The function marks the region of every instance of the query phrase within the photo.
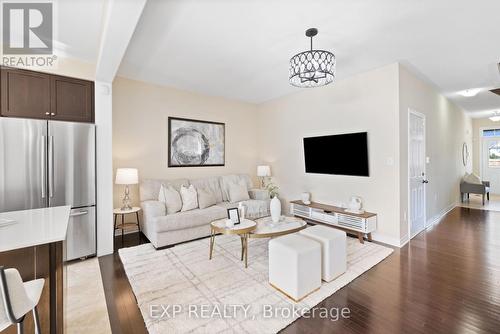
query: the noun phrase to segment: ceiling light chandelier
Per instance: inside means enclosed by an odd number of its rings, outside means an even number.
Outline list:
[[[290,84],[297,87],[306,88],[323,86],[333,82],[335,77],[336,63],[336,59],[334,54],[328,51],[320,50],[313,50],[313,46],[312,41],[313,37],[317,35],[318,31],[316,28],[311,28],[306,30],[305,35],[310,38],[310,50],[299,53],[294,56],[290,59],[289,78]]]

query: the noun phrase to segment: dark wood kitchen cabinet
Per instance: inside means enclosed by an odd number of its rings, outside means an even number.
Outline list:
[[[6,68],[1,68],[1,78],[0,82],[1,88],[1,115],[8,117],[47,118],[50,116],[50,75],[42,73]]]
[[[1,99],[0,108],[0,115],[4,117],[17,117],[82,122],[94,122],[94,83],[90,81],[55,75],[20,69],[2,67],[0,73],[0,95]]]
[[[59,76],[51,76],[51,119],[64,121],[93,122],[94,120],[94,86],[93,82],[65,77]]]

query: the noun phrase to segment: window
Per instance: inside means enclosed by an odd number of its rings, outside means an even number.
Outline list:
[[[483,137],[489,137],[500,136],[500,129],[486,129],[488,130],[483,130]]]
[[[500,141],[494,141],[496,142],[491,142],[488,146],[488,166],[491,167],[500,167]]]

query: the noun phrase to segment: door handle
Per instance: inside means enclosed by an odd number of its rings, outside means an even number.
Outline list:
[[[54,194],[54,145],[53,136],[49,136],[49,142],[48,151],[49,159],[48,163],[49,173],[49,197],[52,198]]]
[[[72,213],[71,212],[70,217],[75,217],[84,215],[88,214],[88,211],[78,211],[80,212]]]
[[[426,184],[430,182],[429,181],[424,179],[423,181],[422,179],[422,183]]]
[[[46,185],[47,181],[46,176],[46,170],[47,156],[46,147],[47,143],[45,134],[40,137],[42,138],[41,147],[41,184],[42,182],[41,189],[41,196],[42,198],[46,198]]]

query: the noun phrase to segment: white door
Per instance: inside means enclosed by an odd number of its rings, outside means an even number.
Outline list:
[[[425,186],[427,182],[425,174],[425,116],[410,110],[409,115],[409,149],[408,153],[409,171],[409,215],[410,237],[411,239],[425,228],[426,215],[425,210]]]
[[[486,181],[490,181],[490,193],[495,194],[500,194],[500,136],[488,137],[482,136],[482,155],[481,157],[482,161],[481,163],[482,167],[481,178]]]

